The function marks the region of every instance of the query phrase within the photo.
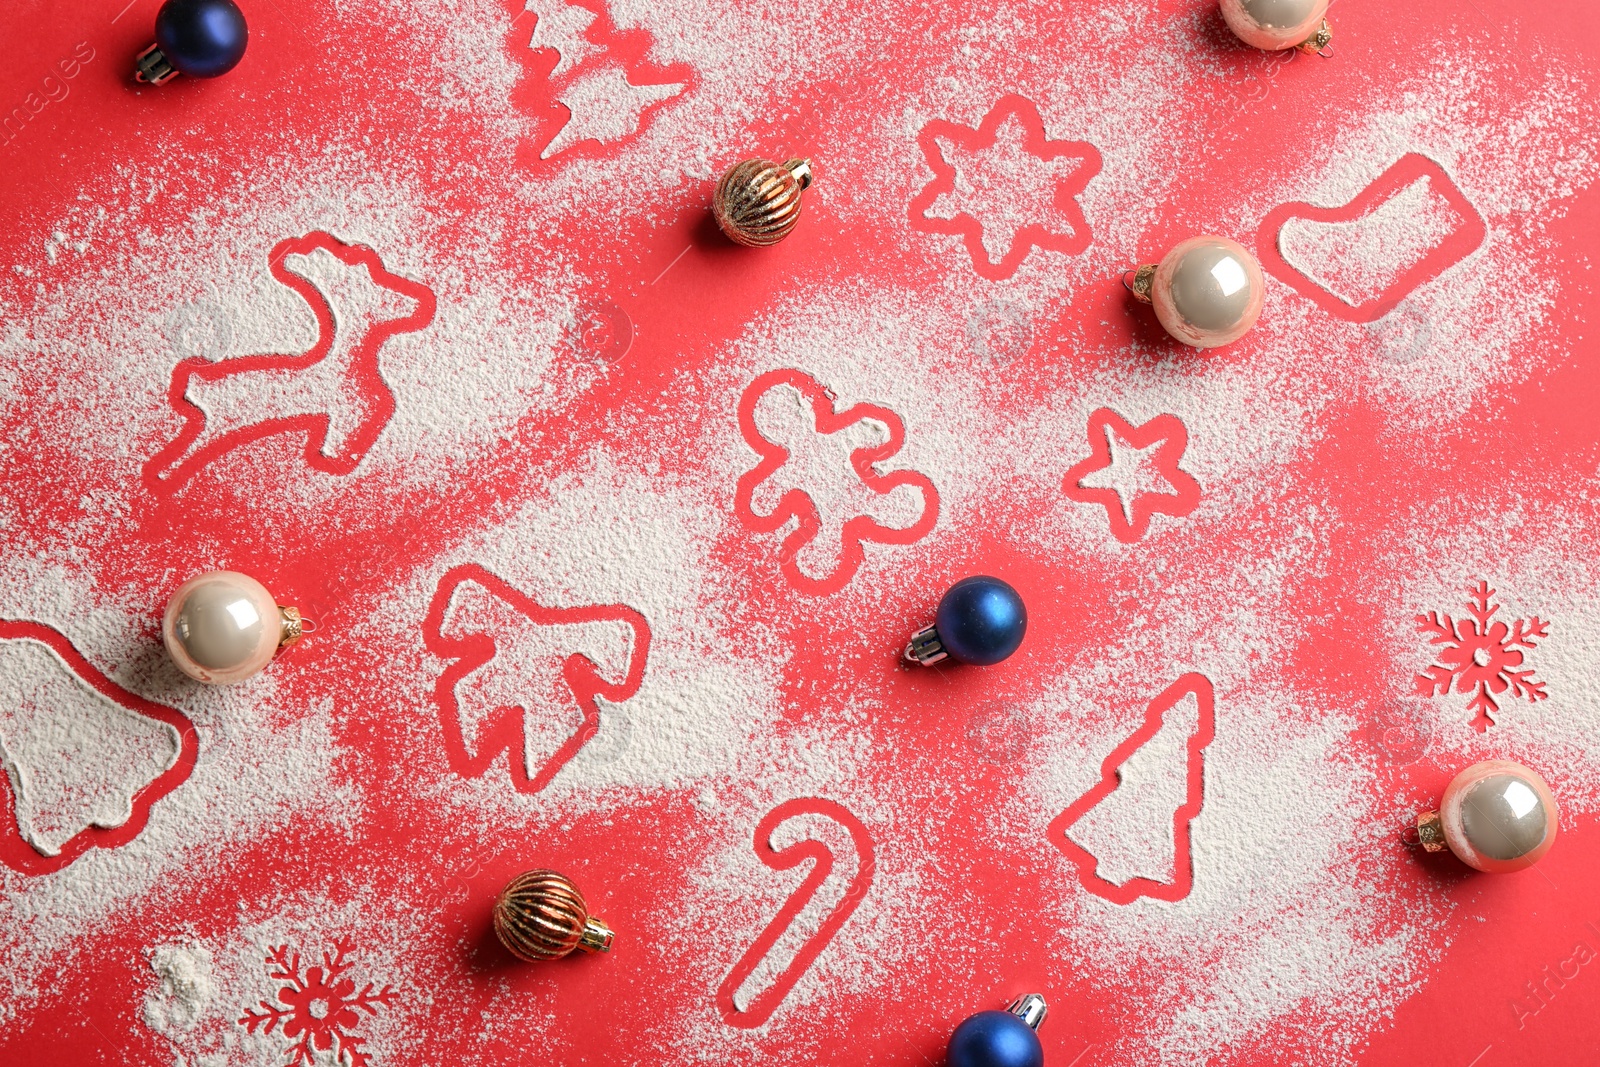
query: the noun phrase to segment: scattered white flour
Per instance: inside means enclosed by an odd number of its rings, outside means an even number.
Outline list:
[[[883,493],[867,487],[853,465],[853,453],[880,446],[891,440],[888,425],[868,415],[826,434],[818,427],[811,401],[790,385],[778,383],[758,397],[754,414],[757,431],[769,443],[781,446],[788,454],[781,466],[754,488],[750,507],[756,516],[769,517],[783,504],[787,493],[802,492],[808,497],[821,525],[817,533],[795,556],[800,572],[819,579],[837,573],[843,545],[845,523],[862,516],[889,530],[905,530],[921,520],[935,504],[919,486],[900,484]],[[871,468],[880,476],[902,467],[897,455],[874,463]],[[796,520],[791,520],[773,537],[780,542],[792,533]]]
[[[1379,297],[1466,222],[1452,204],[1434,189],[1431,178],[1423,176],[1360,218],[1340,222],[1324,222],[1295,217],[1285,222],[1277,241],[1285,260],[1353,307]]]
[[[373,598],[365,621],[356,626],[352,636],[396,650],[386,677],[419,751],[430,753],[434,771],[418,784],[444,806],[487,831],[510,813],[559,821],[597,805],[609,806],[647,791],[693,788],[733,773],[740,759],[775,728],[780,672],[787,655],[762,628],[757,610],[735,594],[735,577],[718,570],[712,556],[719,527],[734,526],[731,484],[720,498],[619,464],[599,450],[528,493],[517,512],[496,516],[444,558],[423,567],[410,582]],[[434,685],[445,664],[424,650],[419,625],[446,569],[461,563],[479,564],[543,606],[565,608],[623,605],[644,615],[652,642],[640,692],[617,705],[602,703],[599,740],[610,732],[609,708],[625,708],[630,742],[626,751],[591,760],[583,749],[542,794],[518,795],[497,763],[482,780],[462,781],[444,769]],[[619,630],[584,633],[603,670],[616,670]],[[566,708],[571,698],[558,692],[549,698]]]
[[[1277,203],[1293,200],[1326,205],[1346,204],[1408,152],[1422,155],[1443,167],[1487,224],[1489,234],[1481,248],[1439,276],[1412,291],[1395,311],[1372,325],[1344,322],[1322,313],[1294,322],[1309,301],[1269,278],[1268,313],[1273,333],[1295,332],[1300,353],[1338,353],[1342,375],[1365,366],[1361,381],[1400,431],[1448,426],[1489,390],[1526,380],[1537,369],[1568,358],[1555,342],[1556,324],[1570,315],[1561,305],[1560,229],[1570,204],[1600,174],[1600,128],[1590,96],[1570,68],[1555,59],[1523,69],[1494,42],[1462,40],[1418,71],[1380,89],[1335,142],[1308,154],[1303,173],[1285,175],[1240,209],[1240,225],[1251,228]],[[1372,287],[1442,224],[1438,208],[1412,213],[1411,237],[1392,219],[1371,228],[1371,237],[1324,265],[1295,238],[1283,252],[1310,275],[1323,269],[1338,296]]]
[[[150,965],[160,982],[145,998],[144,1017],[148,1026],[160,1032],[189,1031],[197,1027],[217,996],[217,985],[213,975],[212,953],[202,945],[165,944],[156,946],[150,954]]]
[[[168,724],[142,715],[111,700],[80,678],[49,646],[35,639],[0,640],[0,759],[10,780],[15,817],[23,838],[44,856],[58,855],[63,844],[88,827],[120,827],[131,817],[133,796],[176,762],[181,748],[177,729]]]
[[[152,965],[126,1025],[158,1032],[188,1064],[285,1062],[282,1033],[245,1032],[238,1014],[278,995],[264,957],[281,944],[316,960],[342,935],[356,940],[352,976],[400,991],[361,1025],[376,1063],[408,1063],[445,1022],[534,1062],[568,1062],[560,986],[463,971],[490,880],[461,874],[445,853],[531,859],[572,831],[660,819],[673,829],[631,871],[649,898],[623,917],[659,1016],[637,1023],[624,1064],[826,1063],[840,1031],[917,986],[995,974],[992,899],[960,882],[965,865],[932,849],[951,813],[981,812],[1038,913],[1026,929],[1063,981],[1089,974],[1138,1018],[1096,1062],[1182,1065],[1233,1058],[1271,1034],[1278,1062],[1348,1064],[1449,947],[1450,904],[1414,886],[1415,866],[1393,832],[1421,802],[1362,746],[1375,697],[1333,709],[1295,680],[1308,604],[1321,605],[1343,516],[1313,466],[1326,426],[1365,402],[1418,449],[1485,397],[1571,355],[1542,349],[1562,316],[1553,229],[1596,173],[1593,92],[1559,55],[1524,70],[1472,39],[1353,98],[1338,132],[1181,219],[1245,239],[1284,200],[1345,204],[1407,151],[1439,160],[1490,225],[1486,245],[1372,327],[1336,321],[1275,281],[1261,327],[1229,353],[1191,358],[1125,332],[1115,275],[1164,251],[1180,179],[1249,144],[1253,123],[1216,115],[1226,86],[1255,108],[1302,60],[1227,60],[1199,30],[1202,15],[1149,5],[1018,5],[941,15],[914,79],[884,78],[904,12],[883,0],[842,9],[678,0],[619,0],[607,10],[618,30],[650,33],[649,65],[686,64],[694,80],[651,89],[592,37],[593,13],[540,0],[516,30],[503,3],[381,0],[369,10],[420,57],[397,75],[420,123],[474,121],[473,158],[400,159],[355,115],[243,163],[200,156],[154,176],[131,165],[86,187],[82,206],[41,229],[25,322],[0,325],[0,399],[13,443],[51,474],[0,493],[0,616],[52,623],[120,685],[185,712],[200,730],[199,764],[134,840],[39,879],[0,870],[0,967],[12,977],[0,1022],[37,1010],[110,931],[140,930]],[[505,493],[440,552],[396,532],[397,577],[343,594],[327,659],[292,653],[244,687],[191,686],[163,660],[153,618],[181,570],[230,562],[238,529],[199,520],[179,545],[125,544],[144,514],[139,471],[181,428],[165,394],[180,359],[305,353],[318,339],[309,309],[267,269],[276,242],[320,229],[373,248],[387,268],[434,291],[436,320],[379,353],[397,411],[350,477],[306,470],[297,436],[231,451],[199,473],[191,503],[243,523],[287,560],[364,533],[347,516],[407,517],[470,477]],[[1395,518],[1362,593],[1383,606],[1392,632],[1361,636],[1382,693],[1401,693],[1427,657],[1408,614],[1455,608],[1470,577],[1489,577],[1513,614],[1550,617],[1552,636],[1531,656],[1551,699],[1510,706],[1485,736],[1464,732],[1453,697],[1434,700],[1430,760],[1514,752],[1547,772],[1566,813],[1598,809],[1600,590],[1592,514],[1541,515],[1535,486],[1514,486]],[[896,283],[810,263],[803,285],[774,285],[741,334],[711,351],[687,351],[661,394],[610,401],[600,441],[566,454],[551,440],[580,400],[624,373],[575,341],[590,300],[632,298],[605,264],[564,248],[620,241],[647,258],[735,158],[784,152],[791,136],[818,155],[804,223],[872,236],[882,260],[916,267]],[[540,794],[517,793],[500,763],[470,781],[447,769],[434,687],[445,665],[424,647],[420,622],[446,570],[470,561],[548,606],[627,605],[649,621],[650,665],[635,697],[601,706],[601,731]],[[862,571],[835,597],[808,599],[786,588],[773,539],[758,539],[734,515],[735,484],[757,459],[737,429],[737,400],[759,373],[787,366],[809,373],[845,406],[880,403],[906,422],[906,444],[887,466],[925,474],[941,493],[937,527],[914,545],[868,545]],[[969,719],[927,728],[890,673],[896,644],[982,549],[1045,559],[1062,574],[1060,601],[1095,619],[1049,677],[1012,695],[1031,733],[1000,779],[949,774]],[[1091,786],[1150,698],[1189,668],[1216,683],[1218,722],[1193,835],[1194,889],[1184,900],[1115,906],[1082,890],[1072,864],[1046,842],[1047,822]],[[1002,282],[979,278],[961,238],[914,231],[906,207],[931,179],[916,137],[935,118],[975,128],[1008,91],[1035,101],[1050,137],[1094,143],[1104,166],[1080,199],[1094,242],[1080,257],[1035,250]],[[805,875],[761,864],[751,831],[780,802],[818,795],[857,815],[877,849],[871,889],[763,1028],[730,1029],[713,1001],[723,979]],[[1167,412],[1184,421],[1200,507],[1127,546],[1060,486],[1089,451],[1088,414],[1105,405],[1135,424]],[[532,132],[512,93],[529,74],[511,43],[554,47],[571,122],[534,175],[512,162]],[[1031,156],[997,154],[957,185],[1008,222],[1049,217]],[[1324,247],[1352,295],[1373,286],[1433,232],[1427,214],[1412,236],[1343,234]],[[478,704],[523,700],[569,712],[540,638],[512,641]],[[243,853],[317,864],[317,889],[279,889],[267,869],[203,925],[187,912]],[[746,996],[781,969],[851,873],[846,863],[752,979]],[[415,804],[456,835],[395,857],[373,827],[409,828]],[[801,462],[807,486],[859,509],[838,452]],[[570,637],[610,672],[622,640],[604,628]],[[1104,812],[1111,838],[1147,830],[1138,804]],[[858,79],[875,86],[871,117],[831,106]],[[404,782],[372,778],[376,720]],[[450,184],[498,201],[478,215],[440,197]],[[631,140],[600,158],[563,150],[583,136]],[[195,198],[180,174],[217,174],[213,194]],[[952,916],[981,916],[970,939],[951,938]],[[806,645],[811,626],[844,638],[822,652]],[[1158,848],[1117,858],[1125,870],[1156,864]],[[282,840],[317,842],[309,856],[279,856]],[[86,750],[100,766],[119,750],[103,738]],[[815,678],[819,655],[850,669]]]
[[[434,1010],[434,986],[453,950],[439,930],[444,900],[399,896],[358,879],[343,900],[330,900],[326,894],[272,893],[242,904],[234,925],[223,934],[204,936],[190,932],[147,949],[155,979],[144,995],[144,1021],[169,1044],[179,1063],[205,1067],[239,1064],[277,1065],[290,1061],[295,1042],[321,1026],[342,1042],[353,1036],[375,1064],[393,1063],[416,1034],[425,1030]],[[346,1063],[329,1047],[313,1043],[314,1063]],[[247,1014],[263,1018],[252,1028],[240,1024]],[[427,939],[432,952],[405,951]],[[285,1032],[290,1023],[298,1023],[294,1036]],[[270,1032],[265,1023],[276,1012]]]
[[[1175,880],[1177,858],[1173,815],[1188,801],[1189,741],[1199,727],[1198,702],[1192,693],[1164,713],[1159,730],[1116,767],[1117,787],[1064,831],[1068,837],[1095,858],[1095,875],[1118,887],[1137,877],[1168,884]]]

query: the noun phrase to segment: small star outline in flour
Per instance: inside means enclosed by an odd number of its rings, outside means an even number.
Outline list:
[[[963,237],[977,274],[991,280],[1011,278],[1034,247],[1075,255],[1087,249],[1092,233],[1077,199],[1102,168],[1100,151],[1086,141],[1049,140],[1037,107],[1026,98],[1013,94],[1002,97],[975,130],[941,119],[928,122],[917,138],[934,177],[909,205],[912,228]],[[995,164],[995,174],[987,173],[985,164]]]
[[[1092,454],[1067,472],[1062,488],[1071,499],[1105,506],[1113,535],[1122,542],[1131,543],[1145,537],[1155,513],[1181,518],[1195,510],[1201,491],[1195,479],[1179,467],[1188,440],[1186,427],[1176,415],[1162,414],[1136,427],[1107,407],[1098,409],[1090,415],[1087,432]]]

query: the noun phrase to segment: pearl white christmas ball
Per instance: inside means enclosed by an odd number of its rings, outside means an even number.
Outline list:
[[[241,681],[259,672],[271,661],[281,644],[298,636],[297,615],[293,633],[286,632],[285,616],[269,591],[257,580],[235,571],[210,571],[188,580],[175,592],[166,609],[162,627],[164,642],[175,664],[188,676],[207,683],[226,684]]]

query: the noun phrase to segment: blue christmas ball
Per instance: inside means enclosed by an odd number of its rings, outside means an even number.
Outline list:
[[[1044,1058],[1041,1044],[1033,1028],[1017,1016],[1007,1011],[990,1010],[978,1013],[964,1020],[953,1033],[947,1047],[946,1067],[1043,1067]]]
[[[959,581],[946,592],[937,609],[935,627],[939,641],[950,656],[959,661],[977,665],[991,665],[1006,659],[1020,646],[1026,630],[1027,616],[1021,597],[1011,586],[1001,580],[985,576],[974,576]]]
[[[166,0],[156,16],[155,31],[156,44],[171,66],[181,73],[192,77],[207,78],[219,76],[234,68],[245,53],[248,32],[244,16],[233,0]]]

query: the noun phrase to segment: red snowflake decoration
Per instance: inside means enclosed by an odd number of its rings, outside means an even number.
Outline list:
[[[1467,707],[1476,714],[1471,725],[1481,733],[1496,721],[1489,714],[1501,710],[1494,696],[1508,692],[1531,703],[1547,698],[1544,683],[1533,679],[1533,669],[1519,670],[1524,661],[1523,649],[1534,649],[1536,641],[1548,636],[1549,624],[1535,617],[1530,620],[1514,620],[1510,625],[1492,620],[1501,606],[1490,602],[1496,591],[1482,581],[1470,588],[1469,619],[1457,620],[1436,612],[1415,616],[1419,631],[1432,635],[1430,644],[1443,647],[1437,662],[1416,677],[1418,693],[1427,696],[1446,695],[1454,684],[1457,692],[1474,694]]]
[[[352,1067],[368,1067],[371,1057],[362,1047],[366,1040],[352,1031],[361,1019],[361,1010],[376,1016],[379,1005],[392,1006],[397,993],[389,985],[376,992],[370,982],[358,994],[354,981],[344,975],[351,965],[348,956],[355,946],[351,940],[338,940],[331,954],[324,950],[321,966],[311,966],[301,975],[301,959],[298,953],[291,955],[287,945],[275,947],[266,959],[270,978],[289,983],[278,991],[278,1003],[262,1000],[260,1013],[248,1008],[237,1022],[253,1034],[259,1026],[266,1035],[282,1024],[282,1035],[293,1040],[285,1067],[312,1066],[319,1051],[333,1050],[335,1062]]]

